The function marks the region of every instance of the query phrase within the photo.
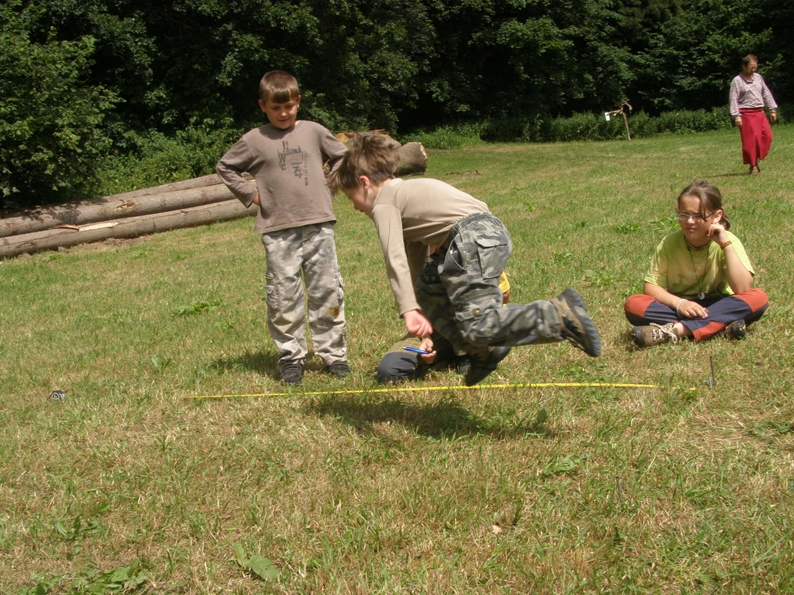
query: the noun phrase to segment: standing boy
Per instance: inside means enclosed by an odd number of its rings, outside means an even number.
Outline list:
[[[514,345],[555,342],[566,339],[594,358],[601,352],[600,337],[579,295],[570,287],[551,301],[537,301],[527,305],[503,305],[499,279],[512,250],[512,243],[506,228],[488,209],[486,204],[439,180],[427,179],[402,180],[395,177],[397,154],[376,137],[366,138],[357,137],[331,178],[332,186],[338,187],[352,200],[354,207],[372,218],[378,231],[394,296],[408,333],[428,341],[434,329],[440,333],[456,348],[469,352],[471,364],[464,378],[466,385],[474,385],[489,375]],[[437,246],[426,265],[428,246]]]
[[[268,328],[280,352],[278,366],[283,381],[287,384],[299,384],[302,379],[304,361],[308,351],[305,334],[304,283],[308,297],[308,318],[314,352],[322,359],[329,373],[339,378],[350,375],[347,359],[342,279],[338,267],[334,237],[335,218],[332,207],[332,196],[326,184],[323,165],[327,160],[333,172],[347,148],[324,127],[311,121],[296,120],[301,97],[296,79],[287,72],[275,70],[264,74],[259,86],[259,106],[270,122],[248,132],[223,156],[216,168],[218,175],[237,198],[246,206],[259,205],[253,232],[261,234],[267,257],[266,290]],[[255,188],[243,176],[244,171],[250,173],[256,182]]]

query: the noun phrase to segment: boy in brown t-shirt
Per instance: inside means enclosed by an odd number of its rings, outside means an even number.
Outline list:
[[[268,328],[280,352],[278,366],[283,382],[298,385],[302,379],[304,361],[308,351],[305,334],[304,283],[308,297],[308,318],[314,351],[322,360],[331,374],[340,378],[351,374],[347,361],[343,285],[337,259],[334,238],[335,218],[323,168],[326,160],[334,171],[347,149],[324,127],[316,123],[296,119],[301,97],[296,79],[285,71],[272,71],[265,74],[260,83],[258,106],[268,116],[269,123],[246,133],[222,158],[216,168],[218,175],[237,198],[246,206],[259,205],[254,231],[261,234],[267,257],[266,290]],[[243,176],[244,171],[254,176],[256,186],[251,185]]]

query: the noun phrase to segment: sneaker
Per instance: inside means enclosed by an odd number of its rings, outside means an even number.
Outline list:
[[[674,323],[669,323],[662,325],[651,323],[650,325],[638,326],[634,327],[631,332],[635,343],[640,348],[658,345],[669,342],[677,343],[680,339],[673,329]]]
[[[347,362],[343,361],[339,361],[331,364],[326,367],[327,372],[336,378],[340,379],[345,378],[351,375],[351,370]]]
[[[567,288],[559,295],[550,302],[556,307],[561,319],[562,325],[561,333],[563,338],[592,357],[598,357],[601,352],[601,344],[599,332],[588,315],[585,305],[580,295],[571,288]]]
[[[747,334],[747,327],[744,319],[739,319],[729,324],[716,334],[718,336],[728,340],[741,340],[745,338]]]
[[[280,373],[283,382],[288,385],[296,385],[301,384],[303,372],[303,364],[299,362],[291,362],[280,366]]]
[[[464,378],[464,384],[467,386],[472,386],[480,382],[493,372],[501,361],[507,356],[510,351],[510,347],[489,347],[487,353],[484,358],[478,354],[470,354],[470,364]]]

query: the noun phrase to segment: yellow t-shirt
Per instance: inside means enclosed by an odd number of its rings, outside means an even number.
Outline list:
[[[657,247],[649,268],[643,281],[662,287],[672,294],[683,298],[696,299],[701,292],[708,297],[733,294],[727,279],[724,253],[720,246],[713,241],[701,250],[689,249],[681,229],[664,237]],[[730,232],[725,232],[742,263],[754,277],[755,272],[746,254],[744,247],[735,235]]]

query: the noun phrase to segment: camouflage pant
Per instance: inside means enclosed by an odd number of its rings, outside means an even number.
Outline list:
[[[262,239],[267,259],[266,286],[266,298],[268,310],[268,328],[280,352],[280,364],[303,361],[308,353],[305,328],[304,282],[308,306],[308,321],[314,351],[326,365],[346,360],[346,333],[343,283],[337,262],[333,222],[299,227],[263,234]]]
[[[460,220],[451,230],[449,248],[439,250],[430,260],[417,282],[415,289],[418,302],[433,326],[457,348],[464,348],[472,354],[488,346],[510,346],[562,341],[561,326],[556,308],[549,301],[536,301],[526,305],[502,304],[502,294],[498,283],[512,250],[512,242],[502,222],[490,213],[476,213]]]

